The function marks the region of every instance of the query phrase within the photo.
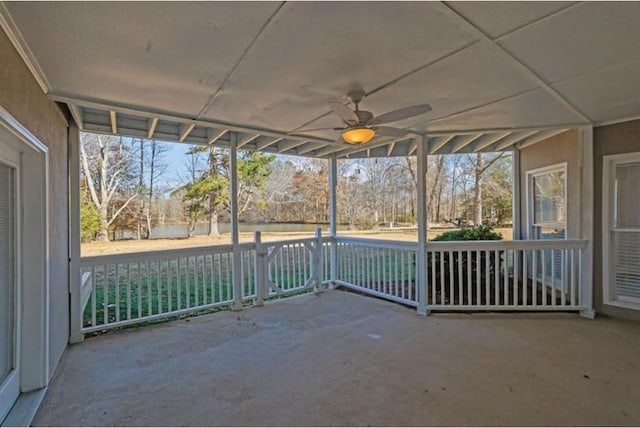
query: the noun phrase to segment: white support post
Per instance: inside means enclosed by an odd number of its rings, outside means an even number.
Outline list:
[[[593,163],[593,126],[585,126],[580,129],[581,163],[581,184],[580,195],[581,203],[580,226],[581,238],[587,241],[586,247],[582,252],[580,260],[580,282],[579,299],[580,305],[584,308],[580,313],[581,316],[591,319],[595,318],[595,311],[593,303],[593,248],[594,226],[594,203],[593,194],[594,186]]]
[[[232,269],[232,276],[234,295],[234,302],[232,306],[232,310],[242,310],[242,304],[241,264],[241,254],[239,248],[238,207],[238,187],[237,164],[237,133],[233,131],[230,135],[229,161],[230,177],[231,235],[233,248]]]
[[[329,209],[330,231],[331,242],[330,253],[330,273],[331,287],[334,288],[337,278],[337,244],[336,240],[337,236],[337,195],[336,191],[337,185],[337,160],[334,154],[329,160],[329,175],[328,179],[329,191]]]
[[[68,245],[69,257],[69,282],[70,304],[70,331],[69,344],[78,343],[84,341],[84,336],[81,332],[82,324],[82,298],[80,264],[80,234],[81,230],[80,219],[80,160],[79,156],[80,144],[79,131],[76,125],[72,123],[69,128],[68,141],[69,217]]]
[[[313,280],[314,292],[318,294],[321,290],[323,259],[322,254],[323,250],[322,245],[322,230],[319,226],[316,230],[315,236],[314,251],[312,255],[311,273]]]
[[[427,295],[428,286],[427,263],[427,238],[428,226],[427,199],[426,195],[427,191],[426,181],[428,165],[428,156],[427,137],[423,136],[417,147],[417,213],[418,233],[417,266],[416,290],[418,297],[418,306],[417,310],[419,314],[425,316],[428,314]]]
[[[261,232],[259,231],[254,232],[255,250],[255,281],[256,293],[255,306],[263,306],[266,289],[266,264],[267,248],[261,241]]]
[[[512,225],[513,239],[516,240],[522,239],[521,222],[521,197],[522,193],[520,177],[521,176],[520,159],[520,150],[516,147],[513,151],[512,166],[512,221]]]

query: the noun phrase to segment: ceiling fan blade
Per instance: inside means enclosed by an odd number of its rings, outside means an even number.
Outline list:
[[[431,106],[427,104],[422,104],[403,108],[386,113],[373,118],[369,122],[369,124],[374,125],[392,122],[424,114],[432,110]]]
[[[386,126],[374,126],[370,128],[375,131],[377,136],[392,137],[396,137],[400,138],[406,136],[408,132],[405,130],[397,128]]]
[[[337,115],[347,124],[354,124],[359,122],[359,118],[351,109],[344,105],[338,102],[330,102],[329,105],[333,112]]]
[[[299,129],[294,132],[297,134],[308,132],[322,131],[329,130],[334,130],[332,131],[341,130],[344,128],[330,127],[321,127],[323,128],[319,128]]]

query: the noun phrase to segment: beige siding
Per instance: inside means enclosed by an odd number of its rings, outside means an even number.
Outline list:
[[[603,219],[602,215],[603,201],[603,157],[608,155],[640,152],[640,120],[595,128],[594,133],[594,241],[594,268],[593,272],[594,284],[594,301],[597,312],[617,317],[632,319],[640,321],[640,311],[633,310],[604,305],[603,300],[603,265],[602,242]]]
[[[579,223],[571,219],[580,219],[580,168],[578,160],[580,156],[579,134],[577,130],[570,130],[524,149],[520,153],[520,183],[521,205],[521,237],[526,240],[527,234],[527,172],[535,169],[567,162],[567,233],[569,238],[579,238]]]
[[[49,175],[50,185],[49,190],[50,198],[49,215],[50,265],[50,323],[51,329],[49,342],[50,348],[50,374],[52,374],[67,344],[69,331],[68,258],[68,203],[67,158],[68,128],[63,116],[54,103],[47,98],[3,31],[0,29],[0,105],[47,146],[49,150]]]

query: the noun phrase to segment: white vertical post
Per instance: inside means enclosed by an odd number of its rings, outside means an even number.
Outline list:
[[[330,250],[330,273],[331,287],[335,287],[335,282],[337,279],[337,244],[336,240],[337,236],[337,195],[336,191],[337,185],[337,160],[334,154],[329,160],[329,175],[328,179],[329,191],[329,213],[331,245]]]
[[[521,174],[520,163],[520,150],[516,147],[513,151],[512,166],[512,213],[513,217],[512,219],[513,239],[518,240],[522,238],[521,225],[521,183],[520,178]]]
[[[314,290],[316,293],[320,291],[322,282],[322,277],[323,259],[322,255],[323,251],[322,244],[322,230],[319,226],[316,230],[315,236],[314,251],[312,255],[311,271],[312,279],[313,277]]]
[[[80,217],[80,161],[79,154],[80,144],[79,131],[76,125],[72,123],[69,128],[68,141],[68,168],[69,190],[69,229],[68,233],[69,271],[70,315],[70,336],[69,340],[70,344],[82,342],[85,336],[81,333],[82,321],[82,288],[80,269],[80,236],[81,232]]]
[[[266,252],[267,248],[261,242],[261,231],[254,231],[255,251],[255,279],[256,295],[255,306],[263,306],[266,287],[266,268],[265,264],[266,260]]]
[[[586,247],[582,252],[580,263],[579,303],[584,309],[580,311],[581,316],[591,319],[595,317],[595,312],[593,304],[593,248],[594,226],[594,204],[593,193],[594,187],[593,164],[593,126],[585,126],[580,129],[581,165],[581,182],[580,197],[581,201],[580,230],[581,237],[587,241]]]
[[[418,306],[417,310],[420,315],[427,315],[427,291],[428,287],[427,268],[427,239],[428,225],[427,200],[426,196],[427,190],[426,181],[428,165],[428,158],[427,137],[423,136],[417,145],[417,209],[418,239],[416,287],[416,291],[418,299]]]
[[[232,268],[232,278],[234,294],[234,302],[232,306],[232,310],[240,310],[242,306],[241,262],[241,254],[239,250],[238,205],[237,147],[237,133],[233,131],[230,135],[230,149],[229,157],[230,179],[231,237],[233,247]]]

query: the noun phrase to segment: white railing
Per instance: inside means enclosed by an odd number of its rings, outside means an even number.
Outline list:
[[[586,240],[537,240],[533,241],[478,241],[456,242],[428,242],[427,247],[427,305],[429,310],[579,310],[584,309],[581,299],[580,281],[582,252],[586,245]]]
[[[81,259],[81,295],[82,333],[87,333],[220,307],[238,307],[247,302],[261,304],[264,299],[318,289],[328,271],[323,253],[327,253],[328,243],[324,243],[318,231],[315,238],[262,243],[257,232],[255,242],[227,245],[86,257]],[[239,257],[234,259],[234,248]]]
[[[429,310],[589,310],[584,303],[591,291],[581,287],[581,259],[587,241],[575,240],[429,242],[425,246],[425,275],[419,275],[419,249],[417,243],[356,238],[322,238],[319,228],[314,238],[262,243],[260,232],[256,232],[254,242],[218,246],[87,257],[81,258],[80,309],[82,323],[81,332],[86,333],[221,307],[239,307],[248,303],[261,304],[264,300],[319,289],[320,285],[330,283],[418,308],[425,307]]]
[[[336,238],[335,242],[337,254],[337,277],[334,282],[345,287],[413,306],[417,306],[418,298],[416,286],[417,268],[416,262],[417,248],[415,243],[395,241],[388,241],[354,238]]]
[[[582,290],[580,281],[582,252],[587,241],[576,240],[428,242],[425,251],[426,276],[422,287],[418,282],[417,266],[418,246],[414,243],[340,237],[335,240],[338,254],[336,284],[366,293],[413,306],[419,306],[422,292],[427,310],[586,310],[582,297],[591,290]]]

